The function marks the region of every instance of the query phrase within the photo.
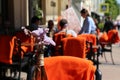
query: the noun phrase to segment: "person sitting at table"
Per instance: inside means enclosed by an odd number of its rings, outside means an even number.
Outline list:
[[[36,17],[38,16],[33,16],[31,20],[31,24],[29,28],[30,31],[37,30],[39,26],[41,23],[40,18]]]
[[[53,20],[49,20],[48,23],[47,27],[49,30],[47,34],[47,36],[53,38],[53,35],[58,31],[56,27],[55,28]]]
[[[58,33],[65,32],[67,34],[69,34],[73,36],[73,37],[77,37],[77,34],[74,30],[68,29],[68,21],[65,19],[61,19],[59,23],[59,24],[61,28],[58,32]]]

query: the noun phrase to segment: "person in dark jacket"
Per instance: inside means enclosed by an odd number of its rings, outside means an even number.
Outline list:
[[[41,23],[40,18],[36,17],[38,16],[33,16],[31,20],[31,24],[30,29],[31,31],[35,30],[39,29],[38,28]]]
[[[107,32],[108,34],[108,31],[114,28],[114,25],[111,19],[111,17],[107,17],[107,20],[104,25],[103,31]]]

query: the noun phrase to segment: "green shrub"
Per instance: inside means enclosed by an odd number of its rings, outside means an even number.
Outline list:
[[[104,27],[104,23],[102,22],[101,21],[98,25],[98,28],[102,31]]]

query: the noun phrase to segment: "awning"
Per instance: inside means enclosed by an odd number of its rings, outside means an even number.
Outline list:
[[[97,17],[103,17],[105,15],[102,13],[91,12],[91,15],[93,15]]]
[[[91,12],[91,16],[95,18],[98,17],[99,17],[101,16],[94,12]]]
[[[92,17],[97,19],[98,21],[99,23],[101,19],[104,15],[104,14],[93,12],[91,12],[91,15]]]

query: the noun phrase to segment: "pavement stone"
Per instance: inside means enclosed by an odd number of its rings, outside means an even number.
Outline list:
[[[113,52],[113,56],[115,64],[116,65],[113,65],[111,60],[110,53],[108,52],[105,53],[107,58],[108,62],[106,62],[104,56],[103,57],[99,57],[99,59],[101,64],[99,66],[100,70],[102,73],[102,80],[120,80],[120,74],[119,76],[120,72],[120,44],[114,44],[113,47],[112,51],[113,50],[112,54]]]

